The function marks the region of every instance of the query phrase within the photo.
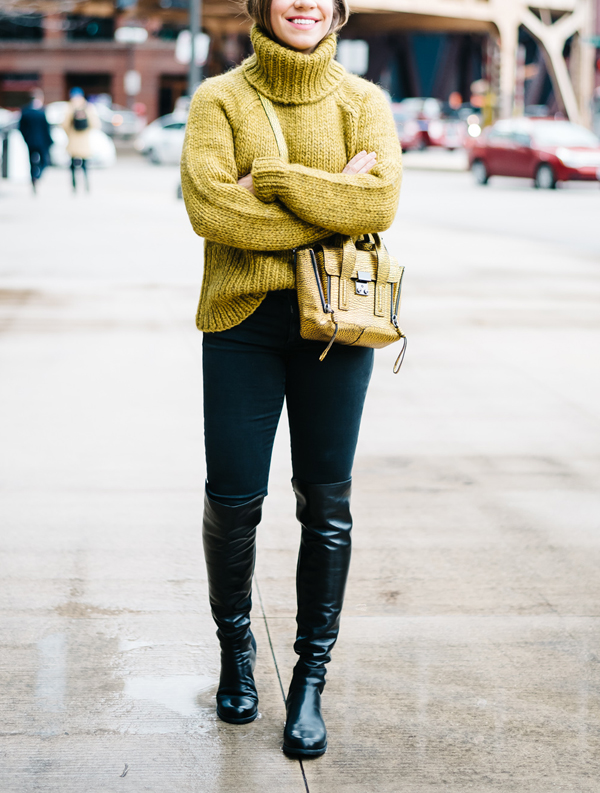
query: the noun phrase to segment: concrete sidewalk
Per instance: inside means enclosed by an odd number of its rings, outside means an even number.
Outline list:
[[[260,651],[257,670],[261,718],[236,728],[218,721],[214,712],[219,653],[207,603],[200,535],[203,473],[200,336],[192,325],[201,271],[200,245],[175,197],[176,172],[129,160],[111,172],[92,173],[92,195],[72,198],[64,172],[49,172],[35,202],[24,185],[0,184],[0,407],[3,455],[0,460],[0,714],[0,792],[111,793],[118,792],[272,793],[468,793],[597,793],[600,768],[600,375],[598,370],[600,270],[592,253],[530,238],[447,227],[434,202],[418,216],[419,195],[461,190],[467,219],[470,203],[498,202],[507,219],[518,201],[550,225],[566,213],[597,217],[600,197],[595,193],[476,192],[467,175],[407,174],[398,222],[385,238],[408,266],[402,321],[411,339],[401,375],[392,376],[393,348],[378,353],[355,469],[353,564],[340,636],[323,698],[331,748],[323,758],[302,764],[284,757],[280,748],[284,715],[283,696],[294,661],[294,572],[299,533],[295,523],[285,416],[277,438],[270,491],[260,532],[253,618]]]

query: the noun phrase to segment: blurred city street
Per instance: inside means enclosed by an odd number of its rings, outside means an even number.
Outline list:
[[[72,195],[67,170],[48,169],[34,197],[29,184],[0,180],[0,577],[0,793],[112,793],[118,791],[165,793],[442,793],[598,793],[600,762],[600,194],[598,183],[571,183],[557,190],[534,190],[528,180],[494,178],[483,188],[459,165],[432,171],[415,151],[408,159],[398,217],[385,242],[406,267],[401,322],[410,340],[401,374],[393,376],[394,347],[378,352],[353,478],[354,554],[342,624],[323,699],[330,746],[324,758],[300,763],[281,754],[285,694],[294,661],[295,567],[300,527],[295,523],[286,418],[281,421],[259,542],[253,617],[258,646],[259,720],[237,728],[219,721],[214,711],[220,656],[209,607],[200,535],[204,473],[200,338],[193,321],[202,273],[202,248],[176,195],[178,168],[152,166],[136,154],[121,154],[115,168],[91,171],[91,194]]]

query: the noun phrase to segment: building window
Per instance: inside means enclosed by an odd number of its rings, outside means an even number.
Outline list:
[[[42,16],[38,14],[22,14],[8,15],[0,13],[0,40],[41,40],[43,37]]]
[[[68,15],[68,23],[67,38],[73,40],[112,40],[114,37],[114,18],[91,17],[78,15]]]
[[[172,41],[176,40],[179,34],[183,30],[187,30],[188,26],[185,24],[173,24],[167,23],[162,25],[160,29],[154,35],[159,38],[165,40]]]

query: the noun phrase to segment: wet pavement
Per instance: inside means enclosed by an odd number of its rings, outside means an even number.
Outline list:
[[[325,757],[301,764],[282,755],[283,695],[293,666],[294,572],[298,537],[284,418],[277,438],[270,490],[259,540],[253,619],[258,643],[259,720],[239,728],[221,723],[214,713],[219,654],[207,603],[200,534],[202,497],[201,338],[192,324],[201,275],[201,247],[175,197],[177,171],[126,158],[112,171],[92,173],[92,195],[72,197],[65,172],[49,172],[35,201],[25,185],[0,182],[0,576],[0,792],[112,793],[118,791],[373,793],[500,793],[597,792],[600,767],[600,244],[597,232],[600,189],[584,185],[544,194],[511,179],[477,190],[467,174],[407,172],[399,219],[385,239],[407,266],[402,322],[411,340],[401,376],[392,376],[393,348],[378,352],[355,469],[353,562],[341,632],[323,697],[330,747]]]

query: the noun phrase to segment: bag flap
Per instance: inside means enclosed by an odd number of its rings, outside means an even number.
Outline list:
[[[326,273],[331,276],[340,277],[342,262],[342,248],[326,245],[320,245],[315,248],[315,254],[321,254],[323,257],[323,265]],[[353,271],[351,278],[357,280],[359,271],[362,274],[368,274],[373,282],[376,280],[377,272],[377,256],[375,251],[365,251],[358,249],[356,253],[356,265]],[[388,279],[388,283],[398,283],[401,279],[403,269],[394,257],[390,253],[390,273]]]

